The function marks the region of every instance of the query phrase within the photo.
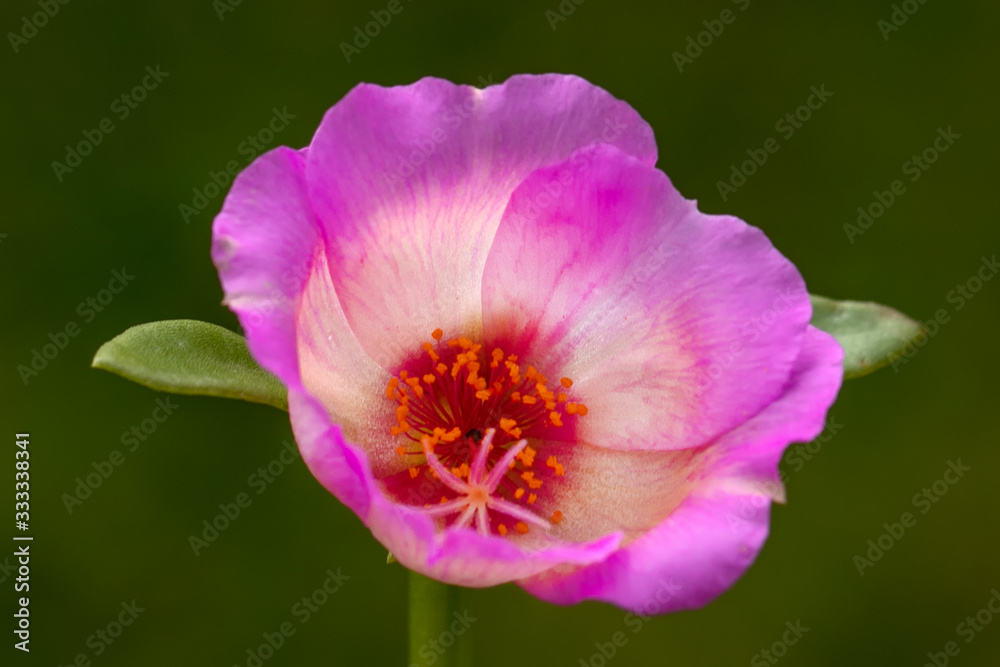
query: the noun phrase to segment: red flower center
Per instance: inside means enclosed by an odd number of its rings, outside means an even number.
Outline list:
[[[569,401],[570,378],[561,378],[558,393],[548,388],[548,380],[530,364],[522,373],[516,354],[507,355],[498,347],[483,355],[483,346],[461,337],[443,342],[443,333],[439,328],[431,334],[436,343],[423,343],[424,355],[389,381],[385,397],[396,402],[397,424],[390,431],[406,441],[395,450],[409,463],[409,479],[422,490],[414,496],[413,489],[403,495],[416,501],[446,526],[468,527],[474,519],[479,532],[508,534],[508,524],[519,533],[527,533],[529,523],[548,528],[548,521],[537,516],[534,506],[544,486],[565,475],[565,470],[555,455],[546,456],[543,465],[535,466],[535,459],[552,430],[570,429],[566,420],[587,414],[585,405]],[[562,513],[555,509],[549,517],[554,524],[562,520]]]

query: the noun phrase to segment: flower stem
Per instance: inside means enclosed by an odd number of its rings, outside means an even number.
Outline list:
[[[467,608],[463,606],[463,589],[441,583],[412,571],[409,574],[409,654],[410,664],[420,666],[433,664],[437,667],[472,667],[472,650],[471,633],[467,620]]]

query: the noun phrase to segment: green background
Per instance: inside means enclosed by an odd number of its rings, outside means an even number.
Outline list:
[[[1000,280],[990,282],[959,310],[946,296],[997,251],[997,3],[930,0],[885,41],[876,23],[893,12],[890,2],[801,3],[751,1],[744,12],[728,0],[696,3],[588,0],[553,29],[544,12],[558,9],[558,0],[513,3],[411,2],[348,64],[339,47],[386,2],[243,2],[221,20],[211,2],[75,2],[68,3],[15,54],[7,39],[1,47],[4,215],[0,218],[3,320],[0,473],[4,513],[12,510],[14,432],[30,431],[32,459],[32,650],[30,658],[11,648],[12,576],[3,574],[0,664],[66,665],[83,652],[97,665],[244,665],[247,650],[291,617],[291,606],[338,568],[351,579],[265,665],[406,665],[406,575],[362,525],[295,461],[258,496],[246,479],[275,458],[291,435],[286,415],[270,408],[216,399],[176,396],[177,409],[134,453],[121,446],[122,433],[151,416],[158,394],[87,366],[98,345],[135,323],[172,318],[202,319],[236,329],[209,257],[210,225],[222,195],[186,225],[177,208],[238,154],[238,144],[267,124],[275,106],[297,116],[271,145],[305,146],[325,110],[360,81],[403,85],[430,74],[473,85],[523,72],[576,72],[632,104],[654,127],[660,149],[659,167],[706,212],[735,214],[760,227],[800,267],[813,293],[888,303],[923,321],[945,308],[952,317],[909,362],[846,385],[830,415],[841,428],[800,471],[786,464],[789,503],[774,510],[771,536],[754,567],[730,590],[704,609],[652,619],[634,634],[619,609],[595,602],[562,609],[538,601],[513,586],[470,592],[478,665],[600,665],[595,644],[626,632],[612,665],[746,665],[797,620],[810,630],[779,662],[788,665],[921,665],[950,640],[960,643],[953,665],[998,665],[1000,618],[966,644],[955,629],[1000,587],[997,432]],[[239,493],[250,490],[252,503],[211,546],[195,557],[187,538]],[[905,511],[916,511],[917,524],[861,577],[852,560]],[[59,183],[50,164],[108,115],[117,128]],[[724,203],[715,184],[771,136],[781,148]],[[908,190],[863,234],[850,243],[842,227],[899,177]],[[118,448],[126,461],[70,515],[60,497]],[[902,164],[949,126],[962,137],[915,183],[901,174]],[[27,386],[16,370],[70,320],[82,330]],[[671,57],[727,7],[737,18],[681,73]],[[834,94],[790,140],[781,137],[774,124],[822,84]],[[170,74],[125,120],[115,118],[109,105],[157,65]],[[133,599],[146,610],[98,657],[86,639]],[[972,469],[925,515],[910,500],[959,459]],[[123,267],[136,277],[91,323],[76,311]],[[0,12],[0,31],[17,31],[36,3],[6,0]]]

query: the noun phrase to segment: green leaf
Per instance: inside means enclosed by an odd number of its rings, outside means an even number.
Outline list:
[[[287,411],[287,392],[281,382],[258,365],[249,352],[243,337],[220,326],[195,320],[171,320],[143,324],[130,328],[102,346],[96,353],[92,365],[157,390],[183,394],[218,396],[262,403]]]
[[[812,325],[833,335],[845,350],[844,365],[845,379],[861,377],[887,365],[918,337],[926,333],[920,323],[887,306],[870,302],[838,301],[819,296],[811,295],[813,310]]]

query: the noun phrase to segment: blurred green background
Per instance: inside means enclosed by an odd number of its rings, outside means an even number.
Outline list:
[[[753,665],[797,621],[810,630],[777,661],[789,665],[923,665],[951,640],[961,649],[950,665],[997,665],[1000,654],[1000,618],[965,639],[956,626],[983,608],[1000,582],[997,398],[1000,280],[988,282],[961,307],[947,296],[998,251],[997,3],[985,1],[903,3],[916,12],[885,40],[877,21],[891,21],[891,2],[782,3],[747,0],[692,3],[589,0],[579,5],[551,0],[512,3],[410,2],[348,63],[340,47],[387,2],[69,2],[34,33],[21,20],[42,10],[34,0],[6,0],[0,11],[4,155],[0,263],[3,273],[2,478],[10,504],[15,432],[31,432],[32,491],[31,655],[12,649],[13,573],[2,568],[2,664],[69,665],[81,653],[95,665],[247,665],[247,651],[288,620],[298,629],[265,665],[406,665],[406,576],[358,521],[294,461],[258,495],[247,477],[276,459],[291,436],[286,415],[270,408],[207,398],[170,397],[177,409],[133,450],[120,442],[125,432],[151,418],[160,395],[88,366],[96,347],[131,325],[156,319],[195,318],[235,328],[209,257],[210,225],[224,198],[220,193],[186,223],[179,210],[230,160],[246,161],[239,144],[266,126],[276,107],[296,116],[269,145],[305,146],[323,113],[359,81],[404,85],[428,74],[466,83],[499,82],[518,72],[576,72],[632,104],[654,127],[660,148],[659,167],[706,212],[735,214],[760,227],[800,267],[814,293],[887,303],[925,321],[944,308],[951,317],[907,363],[846,385],[830,415],[838,431],[804,464],[786,462],[789,503],[774,510],[771,536],[757,562],[731,590],[702,610],[651,619],[635,633],[619,609],[594,602],[564,609],[539,602],[513,586],[470,592],[478,665],[603,665],[596,646],[623,630],[628,639],[608,665]],[[243,491],[253,503],[197,557],[187,539]],[[772,136],[781,150],[723,202],[717,183]],[[51,164],[108,116],[116,128],[60,182]],[[917,523],[861,577],[853,560],[908,510]],[[907,190],[853,243],[843,229],[898,178]],[[24,381],[17,370],[72,320],[81,330],[38,375]],[[322,584],[328,567],[351,577],[304,625],[292,606]],[[971,469],[924,515],[911,500],[958,459]],[[961,137],[914,183],[901,169],[949,126]],[[125,461],[70,513],[62,500],[115,449]],[[834,95],[788,138],[775,125],[821,85]],[[679,72],[674,55],[726,9],[733,21]],[[147,65],[169,73],[124,119],[114,100],[142,82]],[[133,600],[145,611],[109,645],[96,636]],[[134,279],[99,312],[86,306],[123,267]]]

